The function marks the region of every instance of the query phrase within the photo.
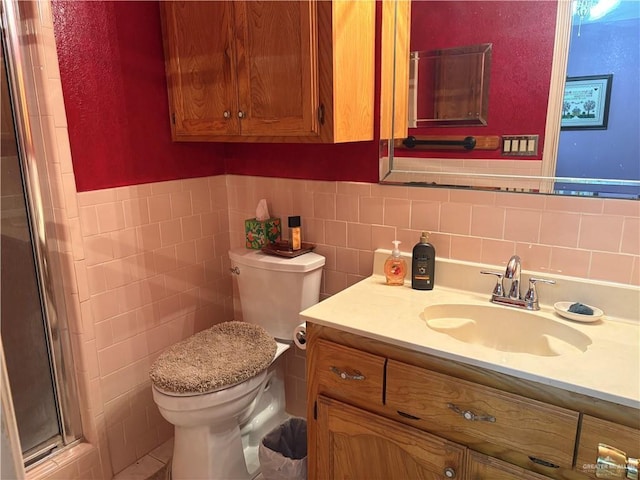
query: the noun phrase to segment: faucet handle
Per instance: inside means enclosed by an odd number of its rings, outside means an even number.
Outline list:
[[[537,283],[555,284],[556,282],[553,280],[531,277],[529,280],[529,288],[525,295],[524,300],[528,303],[532,305],[538,305],[538,296],[536,286]]]
[[[493,291],[492,293],[494,296],[498,296],[500,297],[504,296],[503,277],[504,277],[503,273],[499,272],[491,271],[482,271],[479,273],[483,274],[494,275],[497,277],[497,281]]]

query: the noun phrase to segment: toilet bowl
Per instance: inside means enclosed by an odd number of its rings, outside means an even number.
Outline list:
[[[174,449],[172,463],[172,479],[204,479],[213,478],[246,479],[251,478],[245,462],[239,425],[239,418],[246,414],[263,386],[267,374],[266,370],[256,376],[235,386],[205,394],[188,396],[184,395],[176,396],[153,387],[153,397],[162,416],[174,426]]]
[[[270,257],[258,251],[241,249],[228,252],[238,279],[243,322],[224,322],[197,334],[163,352],[151,368],[153,398],[162,416],[175,427],[174,446],[171,471],[172,480],[208,479],[213,480],[251,479],[259,474],[258,447],[263,436],[288,418],[285,408],[284,361],[282,354],[291,346],[294,327],[299,323],[298,313],[318,301],[321,275],[324,257],[310,253],[291,259]]]
[[[174,425],[174,448],[172,464],[172,479],[250,479],[259,473],[258,448],[261,438],[273,428],[288,418],[284,410],[285,404],[283,371],[284,363],[281,356],[291,345],[278,342],[275,358],[268,369],[244,382],[204,394],[180,394],[164,391],[153,385],[153,397],[163,418]]]

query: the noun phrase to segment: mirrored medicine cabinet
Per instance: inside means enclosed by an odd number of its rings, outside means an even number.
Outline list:
[[[636,2],[619,2],[616,8],[598,20],[574,15],[572,0],[552,2],[518,1],[414,1],[384,2],[383,14],[380,179],[381,184],[484,189],[516,192],[640,199],[640,139],[638,135],[640,108],[640,53],[638,49],[640,17]],[[610,89],[608,126],[602,129],[562,129],[563,104],[568,77],[579,77],[588,74],[612,78]],[[460,21],[448,24],[437,37],[425,38],[432,29],[413,24],[414,20],[432,17],[435,23],[454,16]],[[437,82],[448,84],[449,90],[468,92],[457,112],[444,101]],[[546,35],[537,52],[535,48],[521,63],[513,58],[522,42],[536,35]],[[454,36],[460,31],[478,29],[484,14],[487,34],[482,42],[471,43]],[[482,138],[496,139],[484,150],[446,146],[457,137],[483,144]],[[404,139],[412,138],[442,139],[442,144],[418,149],[406,146]],[[532,152],[506,151],[506,141],[512,139],[533,148]],[[465,48],[476,56],[467,64],[442,62],[442,58],[457,58],[466,56]],[[516,8],[529,8],[526,23],[515,25],[509,15],[519,15]],[[545,81],[536,81],[538,98],[526,81],[537,74]],[[469,99],[485,101],[476,108],[469,108]],[[431,94],[421,92],[420,77],[430,89]],[[464,86],[455,82],[465,77],[472,80]],[[445,107],[439,110],[456,113],[438,114],[438,105]],[[442,75],[447,68],[457,75]],[[436,43],[435,48],[424,48],[430,42]],[[466,21],[465,27],[451,26]],[[438,8],[449,8],[443,14]]]

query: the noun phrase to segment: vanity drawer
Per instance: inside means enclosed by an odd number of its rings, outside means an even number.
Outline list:
[[[640,458],[640,431],[635,429],[589,416],[584,414],[582,424],[577,453],[576,470],[587,474],[595,479],[595,466],[598,455],[598,444],[602,443],[615,448],[625,453],[627,457],[634,458]]]
[[[348,401],[357,405],[366,404],[382,405],[384,378],[385,358],[320,339],[314,349],[312,371],[317,377],[318,393],[344,401]]]
[[[469,480],[549,480],[549,477],[544,476],[489,456],[481,454],[470,449],[467,456],[466,477]]]
[[[565,468],[572,468],[579,414],[575,412],[426,370],[421,368],[390,360],[387,365],[386,406],[405,418],[416,418],[412,422],[424,429],[455,441],[466,441],[469,446],[476,444],[480,450],[499,451],[506,449]],[[499,448],[482,447],[488,443]]]

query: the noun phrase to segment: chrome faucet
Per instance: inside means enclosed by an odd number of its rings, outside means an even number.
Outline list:
[[[536,284],[539,282],[550,284],[555,284],[555,281],[546,279],[533,277],[529,278],[529,287],[523,298],[520,291],[521,275],[521,258],[517,255],[513,255],[510,259],[508,263],[504,274],[500,272],[490,271],[482,271],[479,273],[494,275],[497,277],[497,282],[492,293],[491,302],[498,304],[533,310],[539,310],[539,298],[537,293]],[[505,293],[503,282],[503,278],[511,280],[511,284],[508,293]]]
[[[521,258],[517,255],[513,255],[510,259],[508,263],[505,271],[504,278],[511,280],[511,286],[508,293],[508,297],[511,299],[518,300],[521,298],[520,288],[521,270]]]

